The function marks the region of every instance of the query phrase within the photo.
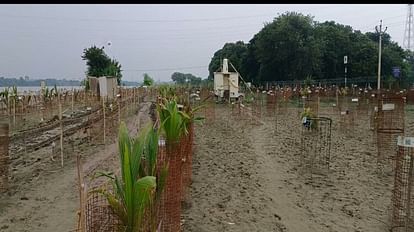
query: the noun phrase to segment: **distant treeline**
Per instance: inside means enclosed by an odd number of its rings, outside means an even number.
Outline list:
[[[81,86],[81,82],[76,80],[71,80],[61,79],[63,80],[55,79],[40,79],[32,80],[12,78],[8,78],[0,77],[0,87],[17,86],[29,86],[27,87],[36,86],[40,86],[42,81],[44,81],[47,86]],[[139,84],[138,82],[124,81],[122,81],[122,85],[125,86],[138,86]]]
[[[233,43],[227,43],[220,49],[216,51],[209,65],[209,78],[213,78],[213,73],[221,68],[222,58],[228,58],[245,80],[255,83],[266,82],[304,80],[308,78],[315,79],[335,79],[344,77],[344,56],[347,56],[347,78],[368,77],[376,77],[378,68],[378,47],[379,35],[376,31],[364,33],[349,26],[340,24],[333,21],[319,22],[315,21],[312,16],[307,16],[294,12],[288,12],[277,16],[271,23],[265,23],[263,28],[247,43],[240,41]],[[410,83],[414,82],[414,54],[400,47],[396,42],[392,41],[389,34],[384,33],[382,37],[382,55],[381,74],[383,81],[394,82],[393,73],[394,68],[400,70],[400,80]]]

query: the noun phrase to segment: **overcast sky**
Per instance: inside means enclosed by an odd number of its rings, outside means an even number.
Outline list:
[[[156,80],[169,81],[172,73],[176,71],[193,74],[204,78],[208,76],[208,65],[215,51],[221,48],[227,42],[234,42],[240,40],[247,42],[263,27],[263,23],[270,22],[280,13],[295,11],[314,16],[316,21],[333,20],[362,31],[374,31],[374,27],[383,19],[383,23],[391,37],[402,46],[408,5],[403,4],[339,5],[302,4],[286,5],[268,5],[264,4],[252,5],[200,5],[165,5],[158,4],[148,5],[0,5],[0,76],[11,77],[28,76],[32,78],[62,78],[80,80],[85,77],[86,64],[81,58],[83,49],[92,45],[103,46],[109,41],[113,44],[104,48],[106,52],[111,58],[115,58],[122,64],[124,80],[142,81],[144,71]]]

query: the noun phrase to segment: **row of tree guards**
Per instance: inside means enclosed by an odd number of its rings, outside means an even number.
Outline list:
[[[88,107],[95,109],[102,98],[97,95],[87,91],[74,89],[72,90],[57,90],[50,93],[43,90],[38,93],[36,92],[31,92],[16,96],[9,96],[0,98],[0,114],[4,122],[8,122],[13,133],[23,132],[33,128],[33,126],[40,126],[49,122],[57,119],[61,113],[64,118],[69,117],[73,114],[79,114],[79,111],[84,111]],[[132,88],[128,89],[118,88],[118,96],[122,95],[122,99],[127,98],[134,99],[138,99],[140,95],[146,89],[140,88]],[[62,105],[62,112],[59,111],[59,105]],[[110,102],[114,101],[116,105],[117,101],[111,100]]]
[[[273,117],[277,128],[277,110],[280,115],[288,116],[288,108],[309,109],[313,114],[308,125],[302,128],[301,144],[302,154],[302,165],[304,173],[316,174],[328,174],[332,162],[330,154],[332,119],[325,117],[320,117],[321,108],[332,107],[334,113],[339,116],[341,128],[353,127],[355,118],[361,116],[369,116],[376,140],[378,151],[377,158],[379,174],[394,174],[394,186],[392,200],[392,231],[411,231],[414,226],[414,196],[412,196],[414,146],[414,139],[407,137],[404,122],[404,107],[406,102],[410,102],[410,95],[402,93],[382,93],[379,98],[373,91],[348,97],[335,91],[326,91],[319,89],[308,89],[312,92],[301,94],[291,89],[264,93],[258,92],[254,93],[254,99],[251,103],[237,102],[232,105],[232,113],[240,116],[247,115],[258,120],[263,117],[262,108],[267,110],[266,116]],[[157,218],[157,225],[161,225],[161,231],[180,231],[181,200],[185,197],[186,188],[191,181],[191,168],[193,132],[192,127],[189,135],[181,139],[178,146],[169,152],[164,140],[160,140],[159,147],[158,164],[168,161],[170,170],[165,193],[160,202],[153,206],[153,211],[148,212],[148,218]],[[94,126],[98,129],[103,127],[102,142],[106,144],[106,127],[113,131],[118,124],[108,122],[121,121],[121,109],[138,105],[144,95],[155,99],[158,93],[156,88],[147,90],[121,90],[121,98],[111,102],[102,98],[84,93],[78,95],[73,92],[70,102],[65,101],[64,94],[58,94],[57,99],[51,98],[50,104],[40,101],[42,106],[51,110],[58,105],[58,126],[61,132],[59,135],[61,160],[63,166],[63,148],[65,125],[78,118],[63,118],[64,107],[69,104],[73,109],[82,102],[89,101],[91,113],[77,117],[85,119],[88,123],[83,124],[75,130],[85,129],[91,131]],[[117,220],[101,196],[89,194],[83,179],[81,163],[78,157],[80,203],[81,207],[79,221],[80,231],[116,231]],[[44,125],[29,129],[22,130],[10,136],[10,123],[0,125],[0,191],[6,191],[8,186],[9,153],[9,142],[25,133],[36,132],[51,128]],[[201,99],[207,99],[204,111],[207,124],[215,122],[215,105],[211,93],[208,89],[201,89],[200,93]],[[36,107],[36,103],[27,104],[28,114],[36,111],[30,105]],[[169,160],[168,152],[177,154],[173,160]],[[323,103],[327,98],[330,104],[323,107]],[[11,113],[9,107],[4,114]],[[251,104],[250,111],[246,104]],[[179,94],[184,95],[184,89]]]
[[[139,221],[135,231],[163,231],[174,232],[181,231],[181,202],[188,197],[188,187],[191,182],[194,129],[194,123],[191,122],[188,129],[188,133],[180,136],[180,139],[175,142],[169,141],[167,131],[164,137],[159,137],[155,168],[157,179],[162,177],[163,168],[166,164],[168,168],[166,179],[165,187],[159,198],[155,198],[144,211],[144,219]],[[101,194],[97,193],[96,189],[106,189],[113,191],[110,186],[105,185],[95,186],[86,186],[83,176],[82,165],[78,158],[80,205],[79,218],[77,231],[117,231],[125,225],[114,212],[108,202],[107,198]],[[210,93],[207,89],[201,89],[200,95],[203,100],[204,98],[206,123],[211,123],[214,119],[214,113],[211,112],[211,108],[214,108],[214,103]],[[182,89],[175,90],[179,99],[186,101],[188,91],[182,91]],[[162,117],[159,112],[156,117],[151,118],[158,127]],[[151,111],[154,111],[155,107],[150,107]],[[150,112],[150,115],[154,115],[154,112]],[[158,190],[154,190],[156,195]],[[191,108],[189,112],[193,112]]]
[[[261,109],[266,109],[265,116],[273,118],[276,124],[275,131],[277,130],[277,116],[276,111],[285,116],[289,105],[293,107],[297,106],[300,110],[309,109],[313,115],[308,119],[309,123],[302,127],[301,140],[301,173],[312,178],[314,174],[325,176],[329,174],[330,164],[332,164],[331,155],[331,134],[333,122],[332,118],[319,116],[322,102],[330,102],[325,107],[332,107],[332,116],[338,117],[339,129],[348,136],[356,135],[355,122],[358,117],[366,117],[369,121],[377,151],[377,175],[394,175],[394,186],[392,191],[391,208],[390,230],[396,232],[414,231],[414,195],[413,191],[414,177],[414,137],[410,137],[405,128],[405,104],[414,103],[414,95],[409,92],[384,92],[379,95],[374,91],[347,96],[336,91],[323,91],[319,92],[314,89],[309,93],[303,96],[295,94],[291,89],[281,91],[255,92],[251,107],[251,118],[261,119],[264,115]],[[232,105],[232,115],[242,115],[246,110],[239,101]],[[330,115],[326,111],[322,115]]]
[[[76,140],[86,139],[89,144],[100,144],[104,146],[109,142],[108,139],[113,140],[116,130],[122,118],[127,118],[138,110],[138,104],[144,100],[144,97],[151,97],[155,98],[155,91],[151,89],[135,88],[126,89],[119,88],[117,98],[113,99],[98,96],[89,92],[79,90],[67,91],[59,91],[53,97],[46,99],[40,95],[26,95],[19,99],[29,99],[24,103],[23,112],[18,118],[10,114],[9,108],[3,109],[3,113],[2,117],[9,118],[6,122],[0,123],[0,192],[7,191],[10,185],[8,184],[11,155],[15,158],[20,155],[24,155],[52,144],[51,158],[58,157],[62,168],[65,163],[65,159],[74,159],[70,155],[80,153],[79,149],[75,144]],[[41,109],[41,120],[32,123],[31,125],[19,130],[12,130],[14,122],[23,121],[39,116],[38,109]]]

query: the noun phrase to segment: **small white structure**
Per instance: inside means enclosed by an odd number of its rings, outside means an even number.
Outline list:
[[[228,59],[223,59],[223,64],[221,68],[221,72],[214,72],[214,90],[215,96],[219,98],[220,100],[225,99],[229,99],[229,100],[237,98],[241,95],[243,95],[239,93],[239,73],[237,72],[229,72],[228,63]]]
[[[89,77],[90,89],[95,93],[100,96],[103,96],[109,98],[107,99],[112,99],[116,97],[117,91],[117,86],[118,86],[116,77],[108,76],[102,76],[97,78],[95,77]]]
[[[104,76],[99,78],[99,84],[100,92],[100,96],[104,96],[109,98],[110,99],[114,98],[116,96],[117,92],[117,79],[116,77]]]

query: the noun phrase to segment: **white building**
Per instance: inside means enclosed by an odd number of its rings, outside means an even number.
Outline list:
[[[214,91],[217,98],[221,100],[226,99],[230,100],[238,98],[241,94],[239,94],[239,73],[237,72],[230,72],[228,66],[228,59],[223,59],[223,64],[220,72],[214,72]]]

